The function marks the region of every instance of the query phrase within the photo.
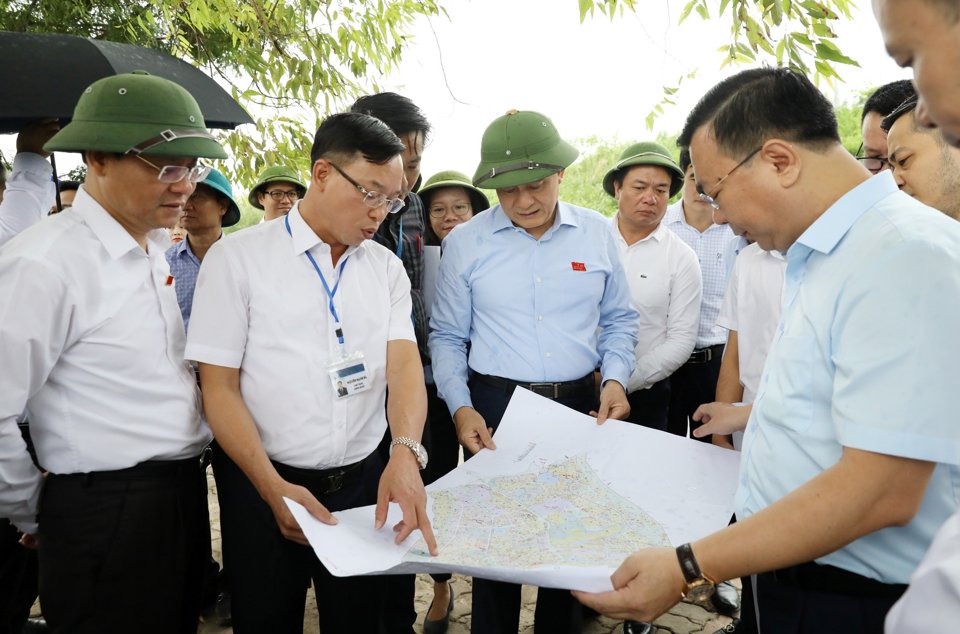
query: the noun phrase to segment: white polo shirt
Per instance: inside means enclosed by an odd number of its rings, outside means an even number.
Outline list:
[[[688,359],[695,346],[700,316],[702,285],[700,268],[695,251],[662,223],[647,237],[628,246],[618,227],[618,214],[611,219],[611,231],[618,248],[629,286],[632,303],[639,313],[638,343],[636,347],[636,366],[628,381],[627,392],[644,389],[669,376]]]
[[[780,316],[786,266],[786,261],[782,254],[776,251],[765,251],[755,243],[744,248],[736,258],[724,300],[717,322],[719,326],[737,332],[740,383],[744,389],[742,402],[751,404],[756,396],[767,355],[774,337]]]
[[[398,257],[372,240],[348,249],[334,269],[329,248],[302,219],[298,202],[287,216],[234,233],[215,243],[203,260],[195,292],[186,355],[188,359],[240,370],[241,394],[255,422],[268,457],[281,463],[301,468],[320,469],[352,464],[370,455],[382,438],[387,425],[385,414],[387,341],[397,340],[415,341],[409,280]],[[372,388],[338,400],[328,375],[328,364],[337,357],[339,346],[324,284],[305,253],[309,250],[331,290],[338,284],[338,272],[345,259],[334,304],[339,315],[346,351],[363,353]]]
[[[197,387],[193,372],[185,361],[183,324],[164,254],[165,230],[152,231],[148,239],[149,255],[81,186],[73,207],[30,227],[0,249],[0,421],[0,515],[9,515],[20,528],[32,525],[42,475],[33,467],[16,426],[16,420],[26,406],[40,463],[50,472],[63,474],[122,469],[149,460],[168,460],[197,456],[211,436],[199,416]]]

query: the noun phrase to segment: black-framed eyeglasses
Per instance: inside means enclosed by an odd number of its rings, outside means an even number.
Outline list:
[[[431,217],[437,218],[441,218],[445,216],[448,210],[452,210],[455,215],[460,216],[464,216],[472,213],[473,209],[471,203],[455,203],[450,208],[439,206],[431,208],[429,212]]]
[[[861,164],[873,174],[877,174],[882,171],[887,167],[891,165],[888,157],[867,157],[862,155],[863,149],[863,143],[861,143],[857,151],[856,156],[857,160],[861,162]]]
[[[365,205],[371,208],[377,208],[381,206],[386,205],[389,214],[394,214],[401,210],[404,205],[404,200],[401,198],[391,198],[379,192],[368,190],[355,180],[348,175],[338,166],[330,161],[331,166],[363,195],[363,201]]]
[[[714,187],[712,195],[708,195],[703,191],[702,186],[698,183],[696,187],[699,197],[702,201],[708,204],[715,210],[719,210],[719,205],[714,198],[718,193],[720,187],[724,181],[730,177],[733,173],[747,162],[762,149],[762,145],[750,153],[717,182]]]
[[[270,191],[264,192],[276,201],[280,201],[285,198],[291,202],[295,202],[299,196],[296,190],[287,191],[281,190],[272,190]]]
[[[189,182],[194,183],[201,181],[208,176],[212,168],[210,166],[198,165],[192,167],[173,165],[158,166],[138,154],[134,154],[135,157],[154,168],[158,171],[157,180],[169,184],[177,183],[186,178]]]

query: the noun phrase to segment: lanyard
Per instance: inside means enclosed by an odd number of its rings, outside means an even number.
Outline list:
[[[330,288],[323,274],[311,253],[307,250],[305,254],[313,266],[323,285],[325,291],[328,297],[328,308],[337,325],[336,334],[339,344],[344,345],[344,338],[340,320],[334,304],[334,298],[339,288],[340,282],[346,262],[349,256],[344,257],[339,268],[337,281],[332,290]],[[288,216],[285,216],[285,226],[288,233],[292,238],[292,233],[289,222]]]
[[[399,221],[398,232],[397,247],[396,254],[398,258],[402,258],[404,236],[403,233],[403,215],[401,215]]]

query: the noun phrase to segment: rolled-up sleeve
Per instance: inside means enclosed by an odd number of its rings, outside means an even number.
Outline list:
[[[244,275],[237,275],[238,265],[232,262],[228,250],[219,242],[214,244],[204,258],[198,277],[193,300],[190,325],[185,353],[186,359],[229,368],[239,368],[246,348],[249,316],[249,288]]]
[[[832,329],[834,337],[832,361],[836,366],[832,403],[833,418],[840,444],[852,448],[932,462],[960,464],[960,435],[953,412],[956,408],[956,375],[949,371],[960,357],[960,338],[956,322],[960,309],[960,273],[942,265],[954,259],[928,243],[917,241],[900,244],[850,280],[837,305]],[[924,277],[925,284],[917,284],[917,274]]]
[[[434,377],[440,397],[444,399],[452,415],[461,407],[472,407],[468,383],[467,343],[470,339],[472,312],[472,300],[465,257],[455,244],[458,236],[452,235],[446,240],[444,254],[440,263],[435,300],[432,309],[429,345]]]
[[[601,370],[602,380],[616,380],[626,389],[629,379],[635,367],[635,351],[637,340],[639,313],[632,307],[629,288],[616,244],[608,232],[604,230],[603,235],[610,264],[610,274],[607,279],[599,308],[599,324],[598,351],[601,361]]]

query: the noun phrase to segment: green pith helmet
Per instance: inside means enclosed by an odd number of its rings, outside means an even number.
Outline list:
[[[615,196],[614,187],[615,176],[622,170],[625,175],[627,168],[639,165],[650,165],[662,167],[667,171],[671,178],[671,183],[669,195],[673,196],[682,189],[684,180],[684,173],[665,147],[655,142],[640,142],[630,146],[623,151],[616,165],[607,172],[602,182],[604,190],[611,196]]]
[[[490,205],[488,198],[483,192],[472,185],[470,179],[463,173],[452,170],[440,172],[430,177],[418,192],[424,204],[425,209],[429,212],[430,202],[433,194],[438,190],[449,187],[459,187],[465,190],[470,198],[474,214],[487,209]]]
[[[233,197],[232,188],[224,175],[216,169],[212,169],[207,177],[198,183],[198,185],[204,185],[213,189],[227,197],[229,201],[229,205],[227,210],[221,220],[221,226],[226,227],[232,226],[239,222],[241,215],[240,210],[238,205]]]
[[[295,170],[285,166],[271,166],[264,169],[260,174],[257,182],[248,195],[248,200],[250,204],[256,208],[264,210],[258,199],[258,194],[263,186],[269,183],[276,182],[286,182],[295,186],[298,192],[298,198],[302,198],[305,195],[306,187]]]
[[[195,99],[184,88],[169,80],[140,71],[101,78],[86,88],[77,103],[71,122],[53,136],[44,146],[45,151],[99,151],[126,154],[158,155],[184,157],[226,158],[226,152],[207,130],[203,116]]]
[[[550,119],[538,112],[510,110],[504,115],[493,121],[484,132],[481,145],[481,160],[473,179],[473,185],[486,189],[496,189],[510,187],[539,181],[568,167],[578,157],[578,150],[562,139]]]

